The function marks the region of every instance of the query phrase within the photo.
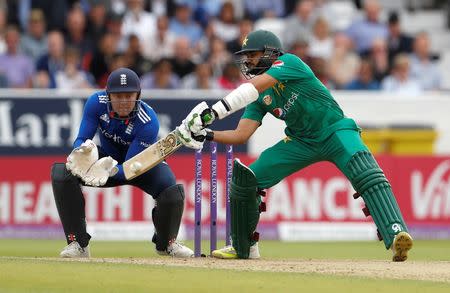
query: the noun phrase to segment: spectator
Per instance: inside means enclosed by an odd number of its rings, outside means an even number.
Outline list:
[[[232,63],[227,63],[223,69],[223,73],[221,77],[219,77],[218,82],[220,88],[229,90],[234,89],[242,83],[243,81],[240,69],[238,68],[236,64]]]
[[[48,49],[47,45],[47,41],[46,26],[43,12],[39,9],[35,9],[31,11],[28,25],[26,34],[21,37],[20,48],[21,52],[30,57],[36,63],[37,59],[46,53]]]
[[[94,54],[92,60],[90,64],[89,70],[93,75],[95,79],[98,86],[102,88],[106,86],[107,77],[112,70],[110,70],[111,66],[111,61],[115,58],[117,51],[117,37],[111,33],[106,33],[99,42],[98,48]]]
[[[153,14],[148,12],[144,10],[144,0],[127,0],[127,10],[125,14],[123,19],[122,30],[122,35],[128,38],[132,34],[137,36],[142,43],[146,43],[155,33],[156,23],[156,18]]]
[[[128,65],[126,67],[133,70],[135,72],[140,76],[147,72],[151,70],[151,63],[142,55],[142,51],[140,42],[138,37],[134,35],[129,35],[129,42],[128,49],[125,51],[124,56]]]
[[[226,49],[225,43],[220,39],[214,36],[210,41],[210,53],[206,61],[211,65],[212,69],[212,73],[214,77],[218,77],[222,74],[225,64],[232,61],[232,56]]]
[[[302,61],[308,65],[311,65],[311,56],[309,56],[309,43],[307,39],[305,38],[297,38],[299,39],[295,40],[291,47],[288,51],[293,54],[299,57]]]
[[[383,23],[379,21],[380,7],[378,0],[366,0],[364,3],[365,18],[364,19],[353,22],[347,30],[346,33],[351,38],[356,49],[359,54],[367,53],[370,49],[375,39],[381,39],[386,41],[388,36],[388,31],[387,26]]]
[[[87,28],[87,34],[90,40],[97,40],[101,38],[101,36],[105,34],[107,30],[106,27],[107,8],[104,0],[90,0],[91,5],[90,9],[88,13]]]
[[[64,54],[64,69],[57,72],[55,77],[56,83],[56,88],[65,90],[82,89],[91,88],[92,86],[89,80],[89,76],[85,71],[79,70],[80,58],[80,54],[77,48],[68,47]]]
[[[315,75],[326,87],[330,89],[334,88],[334,87],[333,83],[329,77],[329,75],[327,69],[327,61],[324,59],[320,57],[312,57],[310,63],[310,67],[312,71],[313,71]]]
[[[172,65],[168,59],[163,58],[158,62],[154,66],[153,71],[144,75],[141,80],[141,85],[142,89],[175,89],[179,88],[180,80],[177,75],[173,73],[172,69]]]
[[[195,69],[195,65],[192,59],[192,50],[190,46],[190,42],[188,38],[184,37],[180,37],[176,39],[174,47],[174,57],[170,59],[172,66],[173,71],[179,78],[183,78],[186,75],[192,73]]]
[[[65,47],[64,38],[61,32],[57,31],[51,31],[48,35],[48,53],[44,55],[39,58],[36,64],[36,69],[38,72],[43,71],[47,73],[49,77],[50,81],[50,88],[55,88],[56,86],[55,76],[57,71],[64,69],[64,49]]]
[[[359,70],[357,77],[351,82],[345,86],[345,90],[379,90],[380,86],[379,82],[374,78],[374,71],[372,62],[368,59],[362,59],[360,63]]]
[[[253,30],[253,22],[249,19],[245,18],[239,21],[239,33],[237,37],[226,44],[227,46],[227,50],[232,53],[236,52],[240,50],[241,50],[242,44],[247,35]]]
[[[389,52],[389,64],[392,64],[395,56],[400,53],[412,53],[413,38],[405,34],[401,30],[400,23],[398,13],[394,12],[389,15],[388,24],[389,34],[387,43]]]
[[[50,88],[50,78],[47,72],[45,71],[37,71],[32,80],[33,88],[42,89],[46,89]]]
[[[265,10],[262,17],[255,21],[254,25],[254,29],[257,30],[267,30],[279,36],[281,43],[284,43],[285,34],[284,36],[285,28],[285,19],[277,17],[275,11],[271,10]]]
[[[157,27],[156,32],[154,36],[148,39],[149,42],[143,43],[143,55],[150,60],[154,62],[162,58],[169,58],[173,57],[174,51],[174,45],[176,37],[174,33],[169,30],[169,19],[165,16],[159,16],[157,20]]]
[[[317,57],[322,58],[326,60],[330,59],[333,52],[333,40],[330,34],[328,23],[324,18],[318,17],[315,22],[313,29],[313,34],[310,41],[309,46],[309,55],[312,57]]]
[[[0,3],[0,55],[4,53],[6,50],[6,43],[4,38],[4,34],[6,29],[8,15],[7,17],[7,6],[1,2]]]
[[[294,14],[290,16],[286,19],[285,31],[284,36],[284,47],[289,48],[299,38],[306,39],[310,39],[311,35],[312,27],[316,18],[314,14],[314,0],[303,0],[298,2]]]
[[[382,39],[375,39],[373,42],[372,47],[368,54],[364,57],[369,57],[372,61],[374,65],[374,76],[376,80],[380,81],[388,75],[390,67],[388,52],[387,45],[386,41]]]
[[[244,4],[245,10],[247,14],[251,19],[255,20],[261,18],[264,14],[265,11],[269,10],[274,11],[276,17],[284,17],[285,13],[284,1],[264,0],[257,0],[259,1],[251,0],[244,0]]]
[[[6,88],[8,87],[8,83],[6,75],[4,73],[0,72],[0,88]]]
[[[17,2],[16,11],[18,18],[18,20],[22,29],[25,31],[28,25],[28,20],[30,13],[32,9],[40,9],[44,13],[47,26],[48,30],[52,31],[57,30],[61,31],[64,30],[67,13],[69,6],[69,1],[67,0],[22,0]]]
[[[219,88],[219,86],[216,79],[212,77],[212,70],[210,64],[206,62],[197,65],[194,73],[189,74],[182,79],[182,88],[187,89],[215,89]]]
[[[116,41],[117,52],[123,52],[127,49],[128,45],[128,37],[122,35],[123,17],[123,15],[116,13],[111,12],[108,16],[108,19],[106,25],[106,30],[108,35],[108,33],[115,37]],[[96,50],[100,49],[98,47],[99,42],[97,42],[97,45],[95,49]],[[103,38],[103,34],[99,39],[99,40]]]
[[[192,47],[196,46],[202,37],[203,33],[201,27],[190,19],[192,16],[191,9],[187,3],[181,3],[176,5],[175,16],[170,22],[169,26],[169,30],[173,32],[178,38],[183,36],[188,38]]]
[[[350,82],[355,79],[358,71],[360,59],[358,55],[354,53],[351,49],[351,41],[348,36],[342,33],[336,33],[334,37],[334,50],[329,62],[329,76],[334,85],[338,89],[340,89]]]
[[[0,74],[3,74],[6,78],[8,87],[13,88],[30,88],[32,85],[32,78],[34,71],[34,67],[31,58],[23,54],[19,53],[19,49],[20,33],[16,26],[8,26],[5,33],[6,52],[0,56]]]
[[[230,2],[225,2],[222,6],[219,14],[219,18],[212,21],[212,27],[215,35],[220,38],[225,42],[231,41],[237,38],[239,33],[239,29],[235,17],[233,4]]]
[[[436,90],[440,89],[441,83],[441,73],[438,64],[431,59],[430,48],[430,40],[428,34],[423,32],[416,35],[414,42],[414,50],[410,57],[411,65],[411,73],[412,77],[419,81],[422,88],[426,90]]]
[[[408,56],[402,53],[397,55],[394,59],[394,64],[392,69],[391,74],[384,79],[381,84],[382,90],[394,94],[406,96],[416,96],[420,94],[422,90],[419,83],[415,79],[411,78],[410,73],[410,62]]]
[[[86,17],[84,13],[80,7],[74,6],[68,13],[66,26],[67,32],[65,35],[65,42],[66,46],[74,47],[78,49],[82,57],[83,55],[93,50],[93,46],[92,42],[85,32],[86,30]]]

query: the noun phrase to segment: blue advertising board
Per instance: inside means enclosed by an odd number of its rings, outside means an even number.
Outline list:
[[[28,97],[0,98],[0,156],[27,155],[38,156],[45,155],[61,155],[70,153],[72,143],[77,134],[79,125],[82,115],[85,98],[57,97],[44,96],[37,98]],[[176,127],[195,105],[199,103],[200,99],[178,98],[154,98],[150,99],[142,98],[154,108],[160,121],[160,136],[165,135]],[[218,130],[235,129],[242,114],[242,110],[222,120],[214,123],[213,128]],[[235,146],[235,152],[247,152],[246,145]],[[220,146],[219,151],[225,151],[224,146]],[[179,152],[185,152],[189,149],[183,148]]]

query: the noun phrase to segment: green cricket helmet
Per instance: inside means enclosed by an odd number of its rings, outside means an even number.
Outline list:
[[[243,74],[248,79],[263,73],[268,70],[276,59],[284,53],[283,50],[280,39],[276,35],[269,31],[263,30],[257,30],[252,32],[244,39],[241,50],[234,53],[240,57],[237,62]],[[256,66],[249,67],[250,63],[247,54],[258,51],[263,53]]]

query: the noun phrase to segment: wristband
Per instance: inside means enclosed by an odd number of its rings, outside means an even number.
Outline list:
[[[213,141],[214,137],[214,132],[210,130],[208,131],[207,129],[205,139],[208,141]]]

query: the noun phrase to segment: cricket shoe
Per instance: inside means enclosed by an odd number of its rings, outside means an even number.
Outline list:
[[[212,252],[212,256],[216,258],[227,259],[237,259],[239,258],[234,247],[230,245],[221,249],[215,250]],[[260,257],[258,242],[255,243],[255,244],[250,247],[249,255],[249,259],[259,259]]]
[[[78,242],[74,241],[69,244],[61,251],[60,256],[60,257],[65,258],[89,258],[90,256],[89,246],[82,248]]]
[[[176,241],[170,241],[168,246],[166,250],[165,251],[161,251],[157,250],[155,251],[160,255],[169,255],[173,257],[180,258],[187,258],[194,257],[194,253],[191,249],[184,245]]]
[[[392,245],[393,255],[393,261],[396,262],[401,262],[405,261],[408,257],[408,251],[412,248],[413,244],[413,240],[410,234],[406,232],[399,232],[395,237]]]

